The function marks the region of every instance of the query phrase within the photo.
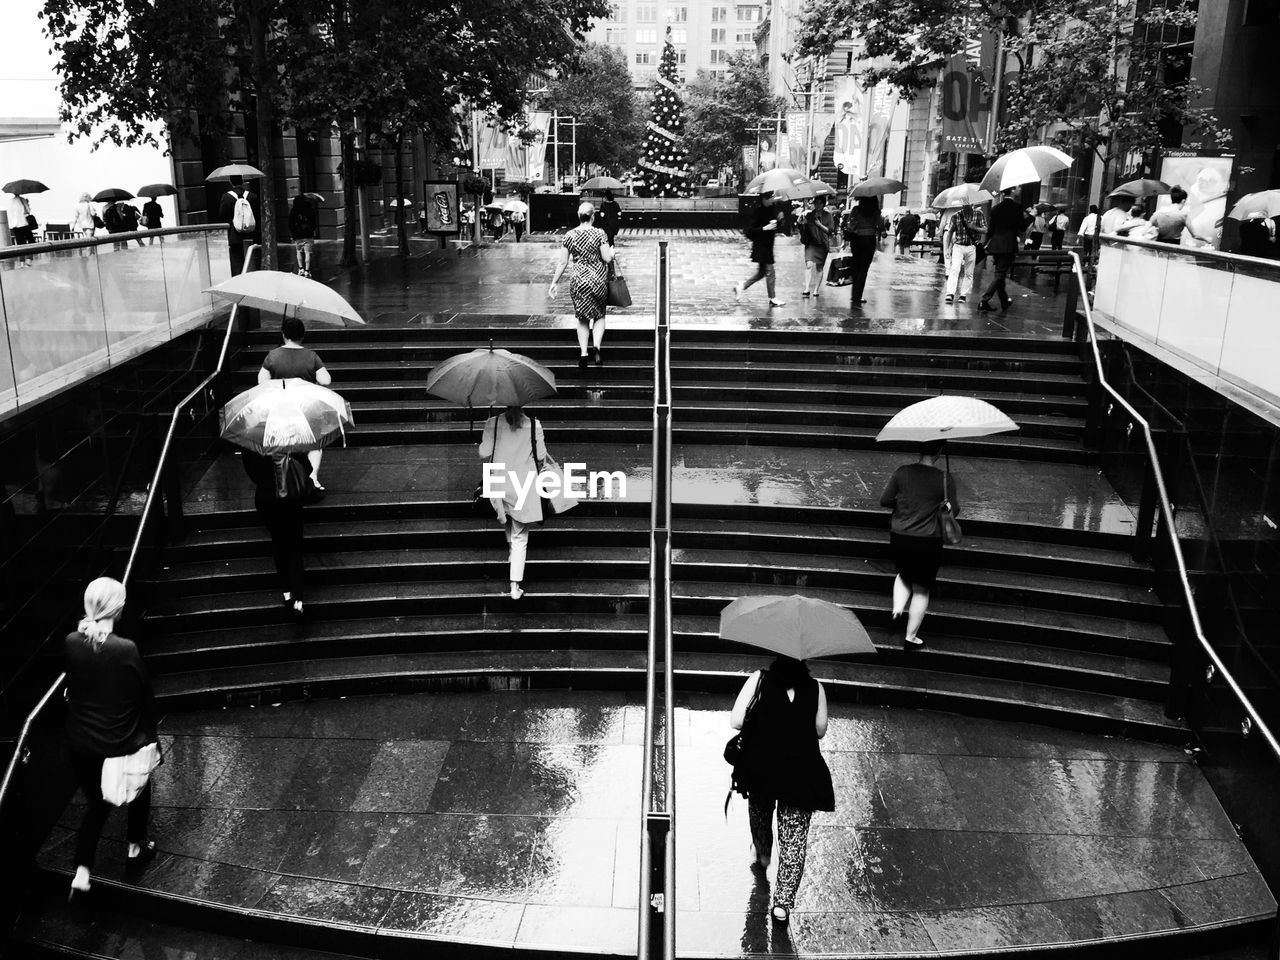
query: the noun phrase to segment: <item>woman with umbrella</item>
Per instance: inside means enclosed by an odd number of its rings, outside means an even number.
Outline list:
[[[542,425],[525,414],[522,406],[510,405],[502,415],[489,418],[485,423],[478,451],[481,462],[492,464],[493,476],[503,478],[501,495],[490,499],[509,546],[509,578],[511,599],[518,600],[525,594],[522,584],[529,538],[529,527],[544,520],[541,500],[533,486],[548,459]],[[527,492],[521,499],[517,487]]]
[[[926,613],[941,561],[944,544],[939,519],[939,508],[944,501],[950,501],[953,516],[960,514],[954,479],[935,466],[942,454],[945,441],[932,440],[921,444],[918,462],[901,465],[892,476],[880,499],[881,506],[892,508],[890,550],[896,572],[893,590],[892,616],[896,625],[906,616],[905,644],[908,649],[923,647],[918,632]]]
[[[295,316],[285,316],[281,325],[282,345],[271,350],[266,356],[258,373],[258,383],[262,384],[274,379],[298,378],[328,388],[332,382],[331,375],[316,352],[301,345],[305,335],[305,326],[302,320]],[[324,450],[316,449],[308,452],[311,481],[317,490],[324,491],[318,476]]]
[[[868,273],[875,254],[881,222],[880,203],[877,196],[863,196],[858,198],[851,214],[844,224],[844,237],[849,242],[852,263],[851,307],[857,309],[866,302],[863,296]]]
[[[592,225],[595,209],[591,202],[582,202],[578,208],[579,226],[567,233],[563,239],[555,272],[547,294],[553,300],[557,296],[558,282],[571,261],[573,265],[570,286],[570,292],[578,325],[577,333],[580,352],[579,370],[587,370],[589,347],[597,367],[603,364],[601,349],[604,330],[607,292],[607,265],[614,260],[614,250],[604,231]]]
[[[775,193],[768,192],[761,194],[759,205],[753,215],[751,224],[745,233],[751,241],[751,259],[757,266],[752,275],[735,286],[735,300],[740,301],[745,290],[760,280],[765,280],[769,306],[774,307],[783,306],[786,302],[776,299],[774,243],[783,215],[781,200]]]

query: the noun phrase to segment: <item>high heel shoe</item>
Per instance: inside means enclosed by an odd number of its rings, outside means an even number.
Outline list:
[[[142,843],[136,856],[126,856],[126,870],[132,873],[140,872],[145,865],[155,858],[158,850],[155,841],[149,840]]]
[[[589,358],[586,354],[579,357],[578,364],[578,368],[580,371],[584,371],[588,369]]]
[[[603,366],[603,361],[602,352],[599,347],[592,347],[592,353],[595,366]]]

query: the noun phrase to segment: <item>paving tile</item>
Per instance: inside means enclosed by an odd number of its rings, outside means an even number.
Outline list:
[[[444,815],[422,814],[400,814],[385,816],[380,830],[365,854],[359,877],[359,882],[373,886],[420,892],[438,892],[445,865],[446,846],[457,826],[455,817]]]
[[[388,740],[375,744],[367,771],[348,808],[353,811],[414,812],[426,809],[445,757],[451,745],[448,741],[424,740]]]
[[[933,944],[926,928],[916,915],[908,913],[863,912],[855,913],[803,913],[795,912],[790,920],[790,939],[797,953],[807,954],[844,953],[856,952],[880,954],[932,952]]]
[[[1161,894],[1192,924],[1197,925],[1216,922],[1231,918],[1244,918],[1276,915],[1276,901],[1261,876],[1255,870],[1250,872],[1166,888]]]
[[[1098,940],[1161,932],[1173,932],[1188,926],[1187,917],[1157,891],[1137,890],[1049,902],[1044,905],[1062,924],[1069,940],[1078,941]]]
[[[360,886],[310,878],[284,876],[278,880],[257,904],[257,909],[274,914],[320,920],[329,923],[373,929],[378,926],[396,895],[394,891],[366,886]]]
[[[611,906],[617,856],[616,849],[619,821],[573,818],[553,818],[546,821],[541,835],[536,839],[531,863],[528,901],[533,903]]]
[[[332,739],[313,741],[279,797],[278,804],[289,809],[322,811],[344,811],[350,809],[359,794],[376,754],[368,741]]]
[[[381,929],[392,932],[406,932],[456,940],[509,946],[514,942],[525,907],[521,904],[494,900],[444,896],[436,894],[402,892],[397,894],[381,920]]]
[[[453,829],[446,834],[439,854],[440,872],[439,892],[460,896],[525,901],[529,896],[534,848],[545,830],[545,822],[541,818],[521,816],[484,816],[456,815],[451,817]]]
[[[218,835],[208,846],[203,855],[209,859],[258,870],[277,872],[283,857],[301,847],[305,849],[309,838],[316,828],[316,813],[282,810],[239,809],[230,811],[218,825]]]
[[[276,874],[213,861],[174,856],[161,863],[153,864],[146,874],[146,887],[158,891],[235,907],[253,908],[278,878]]]
[[[1048,905],[1041,903],[1016,903],[1002,906],[989,906],[919,913],[918,917],[937,951],[958,953],[980,950],[1061,943],[1070,939],[1062,920]]]
[[[389,815],[377,813],[347,813],[336,812],[310,814],[278,865],[281,873],[334,881],[356,882],[360,880],[369,854],[385,827]]]
[[[209,801],[208,795],[232,763],[237,759],[245,741],[241,739],[218,736],[194,735],[168,735],[162,733],[159,739],[163,761],[152,777],[152,803],[158,806],[184,806],[207,805]]]
[[[639,918],[638,911],[612,907],[571,906],[530,904],[525,907],[515,942],[517,947],[536,945],[541,948],[559,948],[614,953],[634,952],[636,948]]]
[[[260,738],[221,741],[228,747],[228,760],[218,781],[203,794],[203,803],[212,807],[272,809],[288,803],[286,793],[294,775],[314,746],[311,741],[302,739]]]

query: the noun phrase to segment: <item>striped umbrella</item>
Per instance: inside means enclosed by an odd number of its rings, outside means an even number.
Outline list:
[[[345,444],[345,429],[353,423],[350,405],[337,392],[301,379],[270,380],[244,391],[226,404],[221,413],[221,436],[230,442],[263,455],[275,455],[320,449],[341,438]]]
[[[1070,167],[1073,161],[1069,155],[1058,149],[1046,146],[1033,146],[1012,151],[996,160],[981,181],[981,187],[993,194],[1017,186],[1030,183],[1039,183],[1052,174]]]
[[[959,209],[967,205],[974,206],[994,200],[993,194],[974,183],[964,183],[944,190],[937,195],[932,202],[931,206],[940,210]]]
[[[991,403],[972,397],[941,395],[911,405],[900,411],[889,421],[876,437],[876,441],[904,441],[913,442],[980,437],[1019,429],[1016,423]]]

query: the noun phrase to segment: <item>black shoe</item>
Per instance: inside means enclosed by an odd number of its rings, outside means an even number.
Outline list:
[[[581,372],[587,370],[589,361],[589,357],[584,355],[579,357],[578,364],[578,368]]]
[[[140,850],[138,855],[134,857],[126,857],[126,869],[131,873],[135,873],[141,871],[147,863],[154,859],[157,853],[156,842],[149,840],[140,845]]]
[[[982,312],[992,312],[994,308],[991,305],[987,300],[982,300],[978,305],[977,309]]]
[[[1001,304],[1001,312],[1008,312],[1011,305],[1011,299],[1004,299]]]

